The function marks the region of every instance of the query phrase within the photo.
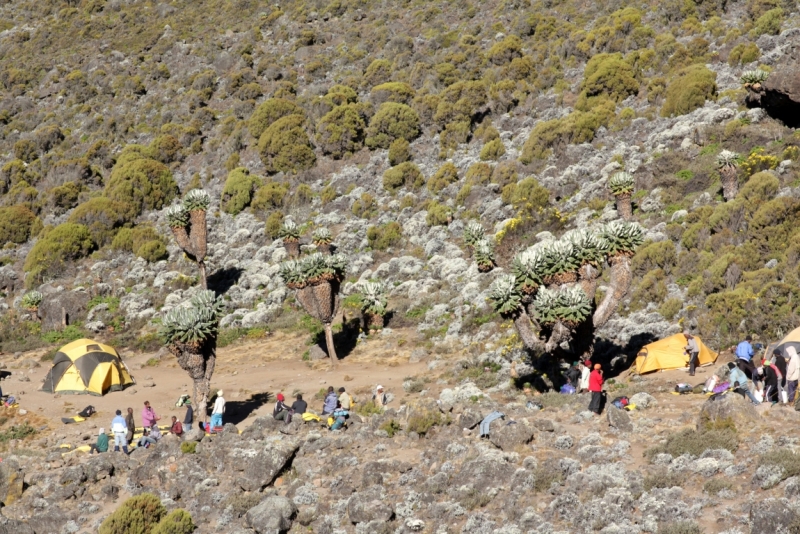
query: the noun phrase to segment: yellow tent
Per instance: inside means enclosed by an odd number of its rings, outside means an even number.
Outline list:
[[[641,374],[659,370],[678,369],[688,367],[689,357],[684,350],[687,342],[683,334],[679,333],[644,346],[636,357],[636,373]],[[718,354],[712,351],[695,334],[694,338],[700,349],[698,357],[698,367],[716,362]]]
[[[113,347],[87,339],[80,339],[63,346],[56,354],[51,368],[40,391],[55,393],[91,394],[100,396],[110,391],[117,391],[134,384],[128,369],[117,352]]]
[[[789,359],[786,350],[789,346],[793,346],[800,355],[800,328],[796,328],[788,334],[774,347],[769,347],[766,353],[770,356],[774,350],[780,350],[785,358]]]

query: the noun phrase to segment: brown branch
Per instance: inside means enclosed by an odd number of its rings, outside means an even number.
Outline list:
[[[632,279],[630,260],[628,255],[622,254],[610,258],[609,261],[611,265],[611,274],[610,287],[593,316],[593,323],[595,328],[599,328],[607,322],[616,310],[620,303],[627,293],[630,287]]]
[[[595,297],[597,285],[597,279],[599,275],[599,272],[597,268],[590,264],[584,264],[579,270],[579,283],[584,292],[592,303]]]

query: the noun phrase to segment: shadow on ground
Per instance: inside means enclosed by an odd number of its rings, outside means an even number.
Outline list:
[[[225,413],[223,420],[226,423],[230,423],[237,425],[243,422],[251,414],[261,407],[268,403],[273,396],[268,392],[254,393],[247,399],[243,401],[234,400],[226,402]]]

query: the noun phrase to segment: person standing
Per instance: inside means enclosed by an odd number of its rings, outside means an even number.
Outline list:
[[[212,430],[219,427],[222,427],[223,423],[223,416],[225,409],[226,402],[223,396],[223,391],[218,389],[217,395],[212,412],[211,420],[211,424]]]
[[[789,360],[787,366],[787,385],[788,403],[794,403],[796,393],[798,385],[798,381],[800,381],[800,359],[795,348],[791,346],[786,347],[786,352],[789,357]]]
[[[754,355],[754,350],[750,342],[752,341],[752,336],[747,335],[744,341],[741,342],[737,345],[735,353],[738,360],[737,363],[740,369],[746,373],[752,379],[755,371],[755,367],[752,362],[752,359]]]
[[[698,361],[699,351],[699,347],[694,337],[690,333],[689,331],[684,331],[683,334],[688,344],[684,348],[685,352],[689,355],[689,376],[695,376],[695,372]]]
[[[579,366],[579,362],[574,362],[567,371],[566,376],[568,383],[575,388],[577,393],[579,388],[581,375],[581,371]]]
[[[334,390],[333,386],[329,386],[323,403],[322,411],[322,415],[329,415],[333,413],[336,408],[338,400],[337,396]]]
[[[591,372],[592,365],[591,361],[587,360],[582,364],[581,372],[581,376],[579,384],[579,392],[582,393],[588,391],[589,387],[589,380]]]
[[[176,416],[171,416],[172,424],[170,431],[173,434],[181,438],[184,433],[182,423],[178,421]]]
[[[104,453],[108,451],[109,442],[108,437],[106,433],[104,428],[100,428],[99,431],[97,440],[95,444],[90,445],[90,454],[99,453]]]
[[[778,373],[770,360],[765,360],[763,363],[764,377],[764,402],[770,402],[774,405],[777,401],[778,393]]]
[[[386,394],[382,385],[378,385],[375,392],[372,397],[372,399],[376,405],[382,408],[386,407],[388,403],[388,398]]]
[[[778,400],[784,405],[788,403],[787,380],[787,361],[780,350],[775,350],[773,353],[773,364],[776,369],[778,376]]]
[[[594,370],[590,373],[589,384],[588,388],[592,396],[591,401],[588,409],[599,416],[602,412],[603,396],[602,390],[603,382],[603,374],[600,363],[594,364]]]
[[[144,406],[142,410],[142,422],[144,428],[149,428],[159,420],[160,420],[160,416],[158,416],[150,405],[149,401],[145,401]]]
[[[189,432],[192,430],[193,418],[193,408],[191,404],[191,400],[190,398],[183,401],[186,407],[186,411],[182,427],[183,425],[184,432]]]
[[[122,416],[121,410],[116,410],[116,417],[112,420],[111,427],[112,432],[114,435],[115,444],[114,451],[118,453],[121,447],[125,454],[128,454],[128,443],[126,437],[128,432],[128,428],[124,418]]]
[[[341,405],[341,408],[349,412],[351,410],[352,402],[353,402],[352,398],[346,391],[344,387],[340,387],[338,391],[339,393],[338,400]]]
[[[133,436],[135,429],[134,413],[133,408],[129,407],[127,410],[127,413],[125,417],[125,422],[127,426],[128,430],[126,435],[126,439],[128,443],[133,443]]]

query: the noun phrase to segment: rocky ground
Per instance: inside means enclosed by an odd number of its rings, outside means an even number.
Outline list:
[[[118,392],[97,401],[102,413],[79,426],[63,426],[50,418],[39,435],[13,443],[0,464],[0,497],[4,503],[0,532],[95,532],[101,521],[126,497],[144,492],[156,494],[168,509],[183,508],[191,512],[199,532],[251,533],[294,532],[337,533],[402,533],[406,532],[494,534],[576,532],[630,533],[666,532],[691,522],[704,533],[772,533],[795,523],[800,482],[793,467],[769,464],[762,458],[794,452],[799,443],[789,430],[800,418],[792,407],[752,407],[733,394],[718,402],[701,395],[671,395],[673,384],[687,378],[682,370],[640,377],[624,374],[606,384],[610,397],[627,394],[638,408],[629,414],[609,406],[600,418],[587,411],[588,396],[525,395],[507,387],[510,368],[497,370],[500,384],[482,389],[472,380],[458,380],[466,362],[435,355],[423,364],[395,363],[392,403],[386,413],[367,416],[354,414],[347,429],[331,433],[317,424],[279,423],[269,416],[270,405],[261,403],[213,437],[194,432],[186,440],[197,442],[195,453],[182,452],[180,440],[168,435],[156,448],[135,450],[129,457],[117,453],[90,456],[61,447],[90,442],[110,412],[109,403],[131,402]],[[300,362],[276,358],[231,388],[231,394],[262,380],[286,392],[297,383],[313,397],[312,377],[360,392],[376,379],[392,384],[376,365],[345,360],[335,372]],[[643,454],[682,431],[704,428],[710,422],[735,425],[736,443],[726,449],[700,447],[695,454]],[[505,419],[492,422],[490,438],[479,438],[477,424],[494,409],[504,412]],[[236,354],[250,351],[238,349],[221,355],[221,374],[235,376]],[[152,371],[156,383],[165,384],[171,372],[165,359],[158,367],[135,370],[134,375]],[[155,407],[168,414],[167,393],[152,388]],[[39,413],[33,394],[24,393],[21,405]],[[412,382],[428,380],[422,391],[415,391]],[[698,372],[698,378],[709,376],[715,366]],[[417,373],[398,385],[398,375]],[[4,382],[4,390],[14,386],[13,377]]]

